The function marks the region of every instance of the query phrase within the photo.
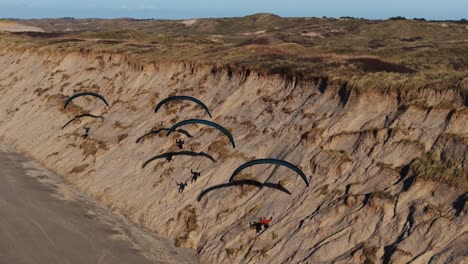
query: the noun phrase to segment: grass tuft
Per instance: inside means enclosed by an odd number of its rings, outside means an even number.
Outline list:
[[[449,159],[442,159],[432,152],[428,152],[413,161],[410,167],[417,177],[423,180],[444,183],[457,188],[464,190],[468,190],[468,171],[467,171],[460,167],[457,167],[455,163]]]

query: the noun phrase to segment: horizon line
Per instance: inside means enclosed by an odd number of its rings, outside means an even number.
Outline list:
[[[455,18],[433,19],[422,17],[414,17],[412,18],[398,15],[384,18],[372,18],[348,16],[287,16],[289,15],[283,16],[271,13],[260,12],[242,16],[220,16],[218,17],[212,16],[169,18],[146,17],[146,18],[141,17],[129,16],[103,17],[77,17],[73,16],[49,17],[31,17],[27,18],[11,17],[0,17],[0,20],[32,20],[53,19],[88,20],[94,19],[95,20],[116,20],[121,19],[144,20],[176,20],[199,19],[228,19],[243,18],[251,16],[260,15],[270,15],[275,16],[281,18],[302,18],[325,19],[347,19],[383,21],[390,20],[425,20],[431,22],[435,22],[466,21],[466,18]]]

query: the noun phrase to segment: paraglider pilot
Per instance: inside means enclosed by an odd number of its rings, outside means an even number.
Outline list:
[[[182,183],[176,183],[179,187],[179,191],[177,192],[182,193],[184,190],[186,186],[187,188],[188,184],[186,181],[185,183],[181,182]]]
[[[172,159],[172,155],[167,155],[166,158],[166,160],[170,162]]]
[[[201,174],[200,172],[191,170],[192,177],[191,179],[191,183],[196,182],[198,178],[199,176],[200,178]]]
[[[262,230],[262,225],[258,222],[253,222],[255,223],[250,223],[251,228],[252,227],[255,227],[257,233],[260,233]]]
[[[84,128],[85,132],[84,131],[83,138],[85,138],[86,139],[89,135],[90,127],[89,126],[85,126]]]
[[[179,149],[183,149],[183,146],[185,142],[183,141],[185,140],[177,139],[176,142],[177,146],[178,144]]]
[[[250,226],[254,226],[256,228],[256,232],[259,233],[262,231],[262,226],[265,230],[269,228],[269,225],[272,220],[272,217],[269,218],[271,219],[265,219],[267,218],[263,217],[259,219],[261,220],[251,223],[250,222]]]

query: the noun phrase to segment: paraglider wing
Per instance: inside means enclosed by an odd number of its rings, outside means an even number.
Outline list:
[[[190,120],[185,120],[178,123],[177,123],[171,127],[167,133],[168,136],[172,132],[179,127],[189,124],[202,124],[210,126],[216,128],[225,134],[229,139],[233,147],[234,148],[235,148],[235,144],[234,139],[228,130],[221,126],[213,122],[207,120],[199,119],[188,119]]]
[[[64,105],[64,110],[70,102],[75,99],[82,96],[93,96],[98,98],[104,102],[108,107],[109,105],[108,103],[102,95],[92,92],[81,92],[83,93],[78,93],[73,95],[67,99]]]
[[[189,96],[171,96],[159,102],[154,111],[155,113],[165,104],[171,101],[180,100],[188,100],[193,102],[197,104],[203,108],[208,114],[210,117],[211,118],[212,116],[208,108],[204,103],[197,99],[193,97]]]
[[[307,186],[309,186],[309,182],[307,179],[306,175],[296,166],[286,161],[277,159],[256,159],[258,160],[253,160],[246,163],[238,167],[232,174],[229,180],[229,182],[231,182],[239,172],[248,167],[260,164],[275,164],[287,167],[291,169],[301,176],[305,182]]]

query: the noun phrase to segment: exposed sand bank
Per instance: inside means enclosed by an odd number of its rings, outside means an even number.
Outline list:
[[[373,262],[400,263],[463,263],[466,259],[467,225],[465,189],[421,178],[412,162],[428,153],[434,154],[434,162],[448,161],[465,171],[468,167],[468,147],[463,136],[468,133],[468,114],[463,97],[457,87],[430,87],[418,90],[391,91],[361,91],[321,79],[306,82],[277,75],[264,76],[254,72],[242,73],[183,63],[143,64],[119,54],[66,53],[2,50],[0,56],[0,124],[0,135],[18,151],[36,159],[128,219],[157,233],[173,239],[177,246],[195,249],[204,263],[352,263]],[[189,103],[169,104],[156,114],[152,111],[159,100],[174,94],[194,95],[208,105],[215,121],[226,127],[235,137],[237,148],[232,149],[225,137],[215,130],[201,126],[186,127],[194,138],[185,138],[187,149],[212,155],[217,162],[201,157],[175,157],[173,161],[159,160],[142,169],[144,161],[161,153],[178,150],[173,141],[182,135],[153,135],[136,144],[136,139],[155,128],[165,127],[187,118],[210,118],[198,107]],[[291,191],[291,195],[268,188],[259,189],[251,186],[223,186],[235,168],[248,160],[265,157],[281,158],[299,166],[309,178],[312,187],[307,188],[302,180],[288,169],[259,166],[248,168],[242,177],[281,184]],[[74,102],[74,106],[63,110],[63,102],[67,96],[82,90],[100,91],[111,104],[106,109],[100,101],[82,98]],[[269,230],[259,235],[247,226],[250,220],[272,215],[275,219]],[[176,182],[189,180],[190,170],[199,168],[203,174],[197,182],[189,185],[183,194],[178,193]],[[97,115],[104,115],[104,120],[84,119],[62,129],[63,124],[77,114],[85,110]],[[92,126],[90,139],[84,141],[80,136],[84,125]],[[198,202],[198,195],[204,190],[217,184],[221,187],[209,192]]]

